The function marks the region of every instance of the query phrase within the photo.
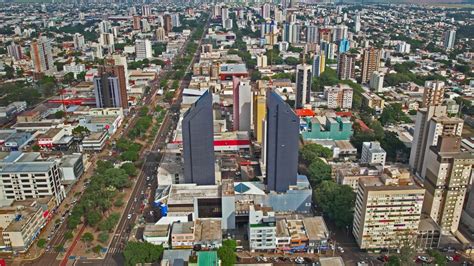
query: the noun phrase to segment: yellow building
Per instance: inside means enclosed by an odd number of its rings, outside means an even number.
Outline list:
[[[254,107],[253,114],[254,133],[257,143],[261,144],[263,140],[263,122],[265,118],[266,114],[266,99],[265,95],[261,92],[257,92],[257,93],[253,95],[253,102],[254,100],[253,109]]]

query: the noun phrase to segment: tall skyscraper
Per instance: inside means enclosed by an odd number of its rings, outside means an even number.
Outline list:
[[[207,90],[185,113],[183,117],[182,124],[183,151],[184,165],[184,177],[186,183],[195,183],[199,185],[208,185],[215,184],[215,168],[213,122],[212,94]]]
[[[314,56],[312,69],[312,73],[314,77],[320,77],[320,76],[325,70],[325,55],[323,51],[321,51],[320,54],[317,54]]]
[[[94,87],[96,102],[96,106],[100,108],[109,107],[121,107],[128,110],[128,100],[126,79],[124,66],[120,65],[106,65],[104,66],[98,66],[98,76],[94,78]]]
[[[233,79],[233,96],[234,100],[233,107],[233,126],[234,130],[239,131],[250,131],[251,109],[251,88],[249,80],[241,80],[235,76]]]
[[[339,54],[338,58],[337,71],[338,78],[342,80],[350,79],[354,79],[355,77],[355,64],[356,56],[352,54],[344,53],[340,54]]]
[[[265,92],[264,90],[260,90],[256,92],[255,92],[253,96],[253,127],[255,138],[257,142],[257,143],[262,144],[263,142],[264,122],[266,115],[266,101]]]
[[[319,34],[318,27],[314,25],[311,25],[307,26],[307,33],[306,35],[307,39],[307,43],[318,43]]]
[[[414,173],[421,173],[421,170],[424,159],[424,155],[428,142],[427,138],[429,126],[429,122],[432,117],[439,117],[447,115],[447,110],[446,106],[431,106],[427,108],[420,108],[417,113],[415,121],[415,127],[413,136],[413,140],[410,155],[409,164]]]
[[[11,43],[11,44],[7,46],[7,51],[8,55],[12,57],[16,60],[18,60],[22,59],[23,55],[22,51],[21,46],[17,44],[14,42]]]
[[[470,181],[472,166],[474,163],[474,155],[469,152],[461,152],[461,137],[449,134],[439,136],[436,146],[432,146],[428,149],[425,157],[426,165],[426,172],[424,180],[424,186],[427,190],[424,200],[423,207],[423,211],[429,215],[441,228],[443,233],[455,233],[458,229],[465,197]]]
[[[151,9],[150,5],[143,5],[142,7],[142,11],[141,15],[144,17],[149,17],[151,14]]]
[[[166,13],[163,17],[163,27],[165,30],[167,34],[172,31],[173,26],[172,25],[172,20],[171,15],[167,14]]]
[[[334,42],[338,42],[343,39],[347,39],[348,37],[348,27],[345,25],[338,25],[333,28],[333,40]]]
[[[426,81],[422,100],[422,107],[441,105],[444,99],[444,91],[445,91],[444,87],[445,83],[441,81]]]
[[[102,33],[110,33],[111,29],[111,23],[109,21],[105,20],[99,23],[99,32]]]
[[[423,198],[425,193],[425,189],[413,184],[408,172],[401,172],[397,169],[393,169],[390,173],[384,173],[384,177],[367,177],[360,179],[357,192],[352,231],[357,243],[361,249],[381,249],[385,248],[396,249],[406,240],[410,244],[416,237],[421,217]]]
[[[162,42],[165,41],[166,37],[166,33],[163,27],[160,27],[156,29],[156,39],[158,42]]]
[[[300,32],[301,26],[297,24],[291,23],[285,23],[283,26],[282,40],[285,42],[294,43],[299,43],[300,41]]]
[[[261,8],[261,16],[265,19],[270,19],[270,4],[266,3],[264,3]]]
[[[453,49],[454,47],[455,42],[456,32],[455,30],[449,30],[445,32],[443,36],[443,40],[444,48],[447,50]]]
[[[361,83],[367,83],[370,79],[372,73],[379,70],[380,60],[380,50],[372,47],[364,50],[362,65],[362,70]]]
[[[361,15],[357,14],[354,20],[354,32],[357,33],[361,30],[361,21],[360,16]]]
[[[296,95],[295,108],[299,109],[305,107],[303,106],[310,103],[311,83],[312,78],[311,69],[311,65],[303,63],[298,65],[296,71]]]
[[[136,59],[140,60],[152,58],[153,57],[152,52],[152,48],[150,40],[146,39],[142,40],[136,40],[135,43],[135,47]]]
[[[346,39],[341,39],[339,42],[339,53],[344,53],[349,51],[350,47],[350,41]]]
[[[31,56],[34,66],[34,71],[38,73],[43,73],[54,72],[55,68],[53,58],[51,45],[51,41],[45,36],[41,36],[38,40],[31,42],[30,52]]]
[[[133,30],[141,30],[141,17],[136,15],[135,15],[133,16],[132,17],[132,26]]]
[[[282,192],[286,192],[290,185],[295,185],[297,180],[298,158],[299,128],[299,119],[289,105],[274,91],[268,91],[267,96],[266,133],[265,142],[266,156],[265,154],[266,164],[266,171],[267,189],[271,191]]]
[[[84,47],[85,43],[85,40],[83,35],[79,33],[75,33],[73,37],[74,47],[74,49],[79,50],[80,50]]]
[[[376,92],[381,92],[383,88],[384,76],[384,74],[379,72],[373,72],[368,86]]]

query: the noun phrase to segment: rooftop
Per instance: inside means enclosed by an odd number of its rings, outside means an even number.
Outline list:
[[[194,235],[195,241],[214,241],[218,240],[218,241],[222,240],[221,220],[219,219],[197,219],[194,224]]]
[[[170,190],[168,200],[168,205],[173,205],[173,204],[177,205],[182,204],[193,204],[195,198],[216,198],[220,196],[219,186],[215,185],[207,185],[199,186],[195,184],[172,184]]]
[[[320,240],[327,239],[329,236],[329,232],[324,220],[321,216],[316,216],[318,217],[307,217],[303,218],[303,223],[309,240]]]
[[[174,222],[172,228],[172,234],[193,234],[194,224],[194,222]]]
[[[143,234],[144,236],[149,237],[167,237],[169,234],[170,225],[166,224],[146,224]]]

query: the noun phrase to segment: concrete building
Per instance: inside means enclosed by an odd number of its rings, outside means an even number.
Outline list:
[[[268,60],[266,55],[264,54],[261,54],[257,55],[257,67],[260,68],[266,68],[267,66],[267,62]]]
[[[106,144],[109,137],[108,131],[103,131],[99,132],[96,132],[92,133],[88,136],[85,137],[82,141],[81,146],[83,151],[90,151],[99,152],[103,150]]]
[[[424,177],[424,186],[427,191],[423,206],[423,211],[429,215],[441,228],[442,233],[446,234],[457,232],[461,217],[464,201],[470,181],[472,170],[472,166],[474,163],[474,155],[468,152],[461,152],[461,137],[453,135],[443,135],[438,137],[437,145],[432,147],[426,152],[425,159],[426,171]]]
[[[438,106],[442,104],[444,99],[444,95],[445,89],[444,90],[445,83],[441,81],[426,81],[425,84],[425,88],[423,94],[422,103],[422,107],[427,108],[425,107],[434,106]]]
[[[338,84],[338,85],[330,87],[331,86],[325,86],[324,90],[324,94],[327,101],[327,107],[333,109],[339,108],[344,109],[351,109],[352,107],[353,95],[353,90],[350,86],[343,84]]]
[[[99,66],[98,71],[98,76],[93,78],[94,84],[94,90],[96,101],[96,106],[100,108],[109,107],[121,107],[124,109],[128,109],[128,100],[126,79],[124,66],[120,65],[108,65],[104,66]]]
[[[296,71],[296,95],[295,108],[299,109],[303,108],[305,105],[310,104],[311,85],[312,77],[311,70],[311,66],[304,63],[297,65]]]
[[[362,93],[362,97],[363,97],[362,101],[362,105],[375,110],[375,111],[380,113],[381,112],[383,111],[385,104],[385,100],[376,94],[372,93]]]
[[[320,53],[321,54],[317,54],[314,56],[312,70],[313,77],[320,77],[321,75],[325,70],[325,54],[322,50]]]
[[[337,69],[337,73],[339,80],[355,79],[355,67],[356,55],[349,54],[347,53],[342,53],[344,54],[339,54],[338,58]]]
[[[56,67],[54,65],[51,42],[46,36],[42,36],[37,40],[32,42],[30,49],[30,55],[33,62],[34,71],[38,73],[45,73],[52,74],[52,72],[56,71]]]
[[[266,115],[266,101],[265,92],[264,90],[260,90],[256,92],[255,92],[253,96],[253,126],[254,136],[257,142],[257,143],[262,144],[263,142],[264,122]]]
[[[425,190],[415,185],[409,176],[408,172],[401,172],[396,169],[391,169],[379,178],[377,177],[364,178],[360,179],[356,199],[353,226],[353,234],[359,247],[364,250],[378,250],[386,248],[397,249],[404,245],[405,241],[412,242],[416,236],[420,221],[423,201]]]
[[[361,83],[367,83],[370,79],[372,75],[372,73],[377,71],[379,70],[380,60],[380,50],[372,47],[371,48],[365,49],[363,55],[362,66]]]
[[[259,251],[267,251],[276,249],[276,243],[275,239],[276,233],[276,223],[275,212],[273,212],[271,208],[259,206],[249,205],[249,227],[248,231],[249,241],[249,247],[252,252]]]
[[[12,152],[0,162],[0,199],[13,200],[22,200],[42,198],[53,196],[57,205],[61,203],[65,196],[64,188],[61,183],[62,175],[57,161],[51,160],[46,160],[41,158],[39,153],[32,153]]]
[[[7,51],[8,55],[18,61],[19,59],[20,61],[23,57],[22,47],[14,42],[11,43],[11,44],[7,46]]]
[[[343,117],[337,117],[319,116],[314,117],[308,117],[304,119],[307,125],[307,129],[301,132],[303,139],[308,140],[322,140],[326,139],[333,140],[350,140],[353,133],[352,124],[349,118]]]
[[[396,46],[396,50],[398,53],[405,54],[409,54],[411,49],[411,45],[407,43],[404,41],[400,41]]]
[[[369,85],[369,87],[375,91],[376,92],[382,92],[384,79],[384,74],[379,72],[373,72],[371,75]]]
[[[450,50],[454,48],[456,33],[456,31],[452,29],[447,31],[443,34],[443,43],[444,47],[446,50]]]
[[[0,250],[6,252],[16,252],[23,253],[27,252],[30,247],[38,236],[40,231],[48,222],[51,218],[56,204],[54,197],[45,197],[43,198],[15,201],[8,205],[9,206],[0,207],[1,218],[0,219],[0,228],[2,228],[2,234],[0,235],[0,239],[3,245]]]
[[[159,42],[164,42],[166,39],[166,32],[163,27],[158,27],[160,28],[157,28],[155,33],[156,37],[156,40]]]
[[[319,34],[318,27],[315,25],[310,25],[308,26],[307,27],[306,38],[306,42],[309,43],[318,43]]]
[[[163,245],[164,248],[169,248],[170,234],[171,228],[169,224],[146,224],[143,233],[143,240],[152,244],[157,245]]]
[[[371,142],[363,142],[362,148],[361,159],[361,163],[373,165],[382,164],[380,165],[385,165],[386,158],[386,154],[385,150],[381,147],[379,142],[375,141]]]
[[[241,80],[234,77],[233,80],[234,86],[233,84],[234,90],[233,95],[234,99],[233,108],[233,122],[234,130],[239,131],[245,131],[249,132],[251,123],[251,94],[252,96],[251,88],[249,80]]]
[[[199,185],[208,185],[215,184],[215,169],[214,148],[213,144],[214,140],[213,123],[212,94],[207,90],[186,112],[183,117],[182,124],[183,146],[184,170],[184,175],[186,183],[195,183]]]
[[[265,147],[266,175],[268,190],[279,192],[286,192],[290,185],[295,185],[297,179],[298,159],[299,125],[299,119],[288,104],[284,102],[282,98],[274,91],[267,91],[267,101],[266,132],[264,145]]]
[[[150,40],[146,39],[141,39],[143,40],[137,40],[135,41],[135,45],[136,59],[138,60],[149,59],[153,57],[152,50],[152,48]]]
[[[261,15],[263,18],[264,19],[270,19],[270,9],[271,7],[269,3],[266,3],[262,5],[261,10]]]
[[[432,117],[437,117],[446,116],[446,106],[431,106],[427,108],[422,108],[418,110],[415,121],[415,127],[413,137],[413,142],[410,154],[409,164],[414,173],[421,173],[422,165],[424,160],[425,152],[427,148],[427,143],[433,141],[428,139],[429,124]]]
[[[171,15],[167,14],[166,13],[163,17],[163,25],[162,25],[163,27],[166,32],[166,34],[168,34],[172,31],[172,27],[173,28]]]

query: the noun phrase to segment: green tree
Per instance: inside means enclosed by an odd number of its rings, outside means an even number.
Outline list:
[[[137,173],[137,169],[133,163],[128,163],[130,162],[122,164],[121,169],[123,169],[127,174],[127,175],[131,176],[135,176]]]
[[[37,247],[42,248],[44,248],[46,244],[47,241],[45,240],[47,239],[41,238],[37,241]]]
[[[311,143],[303,146],[303,147],[300,151],[300,155],[302,159],[306,164],[310,164],[313,161],[319,157],[322,157],[328,159],[332,158],[332,150],[321,145],[315,143]]]
[[[101,245],[97,245],[93,247],[92,250],[94,253],[99,254],[100,254],[101,249],[102,251],[102,247]]]
[[[375,139],[376,139],[379,141],[380,141],[384,138],[385,134],[384,128],[378,120],[375,120],[370,123],[370,127],[373,131]]]
[[[82,137],[89,134],[90,133],[89,129],[83,126],[79,126],[75,127],[72,131],[73,135],[77,136],[81,136]]]
[[[60,119],[64,117],[65,117],[66,114],[65,111],[60,110],[58,111],[54,114],[54,115],[56,119]]]
[[[91,234],[93,233],[87,232],[85,233],[83,233],[82,237],[81,235],[81,240],[85,242],[92,242],[94,239],[93,235]]]
[[[399,103],[394,103],[385,107],[379,119],[380,123],[384,126],[390,124],[394,124],[402,121],[407,122],[411,122],[410,120],[403,111],[402,109],[402,105]]]
[[[41,147],[40,149],[40,146],[35,144],[35,145],[32,146],[32,150],[36,152],[40,151]]]
[[[444,255],[438,251],[433,249],[431,249],[427,251],[428,254],[433,257],[434,261],[435,264],[439,266],[443,266],[447,265],[447,263],[446,259]]]
[[[346,226],[350,226],[352,224],[353,216],[353,210],[355,203],[355,194],[350,186],[344,185],[340,185],[332,181],[323,181],[316,189],[313,194],[316,203],[329,218],[335,222],[336,226],[342,228]]]
[[[59,253],[64,251],[64,246],[61,244],[57,245],[54,247],[54,249],[55,251]]]
[[[101,232],[98,236],[98,241],[102,243],[106,244],[109,238],[109,236],[108,232],[102,231],[104,232]]]
[[[235,240],[227,239],[229,240],[224,240],[222,245],[217,251],[218,256],[221,261],[223,266],[230,266],[235,264],[236,262],[236,253],[235,255],[236,244]]]
[[[122,153],[121,154],[120,156],[122,160],[126,161],[130,161],[134,162],[138,160],[139,156],[138,152],[134,151],[126,151]]]
[[[309,178],[309,180],[313,186],[316,186],[322,182],[326,180],[330,180],[331,178],[331,170],[332,172],[331,166],[327,164],[322,160],[318,158],[315,158],[310,164],[308,168]]]
[[[68,72],[70,73],[66,73],[63,77],[63,78],[62,82],[65,84],[68,84],[73,82],[75,80],[74,75],[72,72]]]
[[[396,256],[390,256],[386,265],[389,266],[401,266],[401,264],[400,259]]]
[[[95,226],[101,219],[101,215],[98,211],[94,210],[90,210],[86,215],[86,222],[91,226]]]
[[[73,234],[71,230],[69,230],[64,233],[64,237],[67,241],[68,240],[73,238]]]
[[[131,241],[127,243],[123,253],[125,260],[125,264],[130,266],[134,266],[140,263],[150,263],[157,262],[161,257],[164,249],[163,249],[162,245],[154,245],[150,243],[146,242],[137,242]]]

